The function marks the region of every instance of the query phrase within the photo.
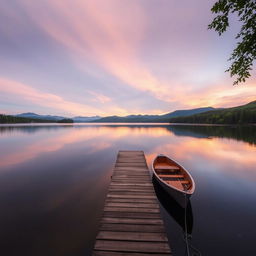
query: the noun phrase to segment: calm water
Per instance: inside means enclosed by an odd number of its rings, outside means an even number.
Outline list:
[[[113,166],[117,152],[121,149],[144,150],[149,165],[156,153],[164,153],[174,158],[190,171],[196,183],[196,191],[192,198],[188,211],[189,220],[188,227],[192,237],[190,243],[204,255],[239,255],[255,256],[256,221],[256,127],[218,127],[151,125],[64,125],[14,126],[0,126],[0,255],[7,256],[76,256],[89,255],[93,246]],[[163,203],[162,212],[171,246],[175,255],[185,255],[185,245],[183,239],[182,221],[184,212],[177,209],[172,201],[156,187],[159,199]]]

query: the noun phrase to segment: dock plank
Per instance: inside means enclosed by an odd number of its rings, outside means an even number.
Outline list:
[[[98,234],[94,245],[93,256],[150,256],[171,255],[171,250],[169,245],[160,211],[158,200],[157,200],[143,151],[119,151],[111,179],[111,181],[106,198]]]
[[[159,208],[153,208],[137,207],[119,207],[109,206],[105,206],[104,209],[105,212],[117,212],[134,213],[132,212],[139,213],[160,213]]]
[[[110,217],[104,217],[104,215],[100,223],[123,224],[137,224],[154,225],[162,225],[163,223],[162,219],[160,218],[156,219],[136,218],[128,218]]]
[[[133,241],[145,241],[166,242],[168,241],[164,233],[159,233],[139,232],[129,232],[125,231],[121,232],[117,231],[113,232],[114,231],[100,231],[97,236],[97,239],[106,240]]]
[[[94,256],[132,256],[130,255],[135,256],[149,256],[149,255],[149,254],[141,253],[134,253],[130,254],[132,253],[119,252],[115,252],[111,251],[113,252],[103,251],[95,251],[94,254]],[[173,255],[169,253],[165,254],[167,253],[162,254],[156,253],[158,254],[153,253],[155,254],[150,254],[151,255],[156,256],[170,256]]]
[[[155,242],[149,241],[151,242],[133,241],[128,241],[108,240],[96,240],[95,246],[95,250],[115,251],[126,252],[133,252],[154,253],[170,253],[169,243],[165,242]]]
[[[165,231],[164,226],[159,224],[157,225],[152,225],[146,224],[148,225],[138,224],[123,224],[117,223],[119,224],[106,223],[102,223],[100,230],[107,231],[117,231],[136,232],[151,232],[151,233],[155,232],[160,233],[164,233]]]
[[[133,198],[135,199],[127,198],[106,198],[106,203],[110,202],[113,203],[136,203],[134,204],[138,203],[144,205],[142,204],[146,204],[150,203],[149,204],[153,203],[158,205],[158,201],[154,199],[149,199]]]
[[[106,202],[105,205],[105,207],[121,207],[138,208],[144,208],[159,209],[159,205],[156,203],[133,203],[135,202],[131,203],[127,203],[113,202]]]

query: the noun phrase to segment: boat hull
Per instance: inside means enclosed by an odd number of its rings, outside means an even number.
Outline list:
[[[156,179],[159,184],[172,198],[176,200],[176,201],[181,207],[186,208],[191,194],[187,194],[172,188],[173,187],[167,186],[154,172],[154,175]]]

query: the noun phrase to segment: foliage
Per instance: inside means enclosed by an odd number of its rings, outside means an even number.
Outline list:
[[[54,121],[50,120],[46,120],[36,119],[29,118],[19,117],[8,115],[6,115],[0,114],[0,123],[50,123]]]
[[[256,101],[255,101],[248,104],[241,106],[232,108],[217,110],[212,111],[199,114],[193,115],[186,117],[181,117],[173,118],[169,121],[172,123],[194,123],[215,124],[249,124],[256,123]]]
[[[71,119],[65,118],[66,119],[62,119],[58,121],[56,122],[58,123],[71,123],[75,122]]]
[[[213,29],[219,33],[219,36],[226,31],[229,24],[229,16],[231,13],[235,13],[239,16],[239,20],[242,24],[240,31],[235,38],[239,40],[236,47],[230,57],[228,61],[233,61],[230,67],[225,71],[230,72],[231,77],[236,76],[238,78],[234,81],[234,85],[245,81],[250,75],[250,71],[252,70],[253,62],[256,58],[256,0],[219,0],[212,6],[211,12],[217,15],[213,20],[211,24],[207,25],[209,29]]]

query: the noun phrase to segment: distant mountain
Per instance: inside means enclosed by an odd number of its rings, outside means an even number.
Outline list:
[[[223,109],[220,109],[206,112],[189,116],[177,117],[171,118],[170,122],[175,123],[188,123],[211,124],[249,124],[256,123],[256,101],[254,101],[247,104],[241,106]]]
[[[202,108],[198,108],[187,110],[177,110],[164,115],[162,115],[162,117],[166,117],[170,118],[182,116],[189,116],[195,114],[203,113],[209,111],[216,110],[215,108],[211,107],[204,107]]]
[[[77,116],[72,118],[74,122],[89,122],[97,120],[101,118],[100,116],[82,117],[84,116]]]
[[[214,109],[216,108],[209,107],[205,107],[203,108],[199,108],[187,110],[176,110],[176,111],[161,115],[129,115],[124,117],[114,116],[110,116],[98,119],[92,122],[118,122],[123,123],[128,122],[126,123],[143,122],[161,122],[161,123],[165,122],[169,122],[172,117],[187,116],[199,113],[216,110]]]
[[[88,117],[78,116],[71,118],[64,117],[60,116],[46,115],[40,115],[31,112],[25,113],[20,114],[13,116],[13,120],[10,116],[1,115],[2,122],[10,122],[15,123],[15,119],[18,122],[34,122],[34,120],[38,120],[38,122],[57,122],[61,120],[64,122],[72,120],[75,122],[99,122],[106,123],[110,122],[131,123],[170,123],[168,122],[177,123],[197,123],[220,124],[237,124],[252,123],[256,123],[256,101],[254,101],[245,105],[226,109],[220,108],[205,107],[186,110],[177,110],[166,114],[160,115],[129,115],[124,117],[116,116],[109,116],[105,117],[95,116]],[[29,121],[24,119],[17,119],[19,118],[25,118],[30,119]]]
[[[58,121],[65,119],[72,119],[74,123],[75,122],[90,122],[102,118],[99,116],[94,116],[88,117],[78,116],[70,118],[65,117],[61,116],[47,115],[40,115],[35,113],[29,112],[28,113],[24,113],[15,115],[17,117],[21,117],[35,119],[47,120]]]
[[[15,115],[17,117],[31,118],[34,119],[49,120],[57,121],[60,120],[67,118],[65,117],[60,116],[44,115],[39,115],[35,113],[29,112],[28,113],[24,113]]]

